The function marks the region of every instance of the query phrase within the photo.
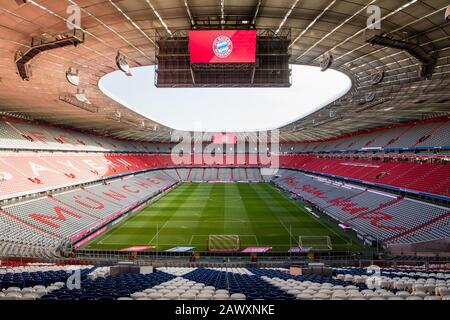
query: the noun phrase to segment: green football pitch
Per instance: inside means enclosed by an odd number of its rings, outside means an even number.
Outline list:
[[[297,246],[299,236],[330,236],[333,250],[346,251],[358,251],[362,248],[357,242],[349,237],[338,227],[314,217],[299,204],[269,184],[225,183],[193,183],[182,184],[128,219],[112,228],[86,245],[85,249],[101,249],[116,250],[136,246],[156,246],[156,250],[161,251],[178,246],[193,246],[198,251],[206,250],[209,235],[239,235],[241,249],[250,246],[270,246],[275,251],[287,251],[291,246]]]

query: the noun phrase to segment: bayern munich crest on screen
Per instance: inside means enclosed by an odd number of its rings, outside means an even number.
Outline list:
[[[228,36],[222,35],[221,35],[214,39],[213,44],[213,51],[216,57],[223,59],[224,59],[230,56],[233,50],[233,44],[231,40]]]

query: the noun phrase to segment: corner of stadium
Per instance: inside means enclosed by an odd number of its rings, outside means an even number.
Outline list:
[[[203,0],[0,0],[0,300],[80,301],[177,300],[168,312],[177,319],[189,316],[219,317],[219,309],[186,309],[193,300],[202,307],[219,301],[227,310],[238,303],[254,307],[226,314],[244,318],[257,315],[281,319],[279,305],[273,313],[265,313],[270,301],[288,301],[300,305],[307,300],[450,300],[450,9],[448,0],[265,1]]]

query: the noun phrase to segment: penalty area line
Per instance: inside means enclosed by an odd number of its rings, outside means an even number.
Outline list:
[[[168,224],[170,220],[167,220],[163,225],[157,232],[153,237],[147,244],[150,245],[157,236],[159,236],[159,233],[160,235],[162,229],[164,229],[164,227]]]

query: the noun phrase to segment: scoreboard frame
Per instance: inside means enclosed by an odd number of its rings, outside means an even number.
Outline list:
[[[255,63],[191,63],[190,58],[189,33],[191,29],[175,30],[171,37],[163,30],[156,31],[155,41],[157,45],[155,75],[155,87],[160,88],[196,88],[255,87],[291,87],[291,68],[290,64],[291,52],[289,46],[291,42],[291,29],[285,28],[277,32],[270,29],[256,29],[256,56]]]

